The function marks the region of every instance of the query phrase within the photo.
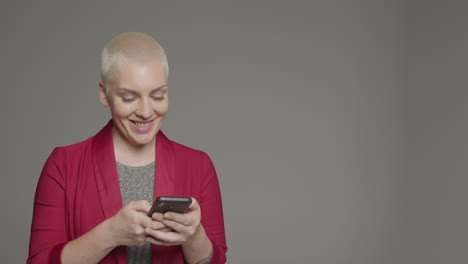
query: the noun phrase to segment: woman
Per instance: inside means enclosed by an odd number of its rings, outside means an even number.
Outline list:
[[[99,97],[102,104],[110,108],[112,119],[98,134],[86,140],[69,146],[56,148],[46,162],[37,186],[34,207],[28,263],[225,263],[226,247],[220,190],[214,166],[206,154],[171,141],[159,130],[168,108],[168,69],[166,56],[161,46],[152,38],[142,33],[124,33],[109,41],[102,52],[101,79],[99,86]],[[164,214],[154,213],[151,218],[146,215],[151,206],[150,202],[157,196],[175,196],[192,197],[193,202],[185,214],[169,212]]]

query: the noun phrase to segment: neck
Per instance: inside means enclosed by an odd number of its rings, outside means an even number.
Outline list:
[[[119,133],[113,127],[112,132],[113,140],[115,156],[116,161],[126,165],[133,166],[140,166],[148,164],[155,161],[155,147],[156,141],[155,137],[151,142],[143,145],[133,145],[123,139]]]

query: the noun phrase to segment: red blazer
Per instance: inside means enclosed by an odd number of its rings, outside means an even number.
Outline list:
[[[98,134],[84,141],[69,146],[55,148],[43,168],[36,191],[30,241],[29,255],[27,263],[61,263],[61,252],[67,242],[75,239],[89,231],[101,222],[117,213],[123,205],[117,171],[111,130],[112,120]],[[226,246],[220,189],[215,169],[208,155],[201,151],[189,148],[171,141],[160,130],[156,136],[156,163],[154,196],[183,196],[196,198],[202,209],[202,224],[213,245],[212,263],[226,263]],[[162,246],[152,245],[153,263],[184,264],[184,257],[180,246]],[[100,263],[127,263],[126,246],[119,246],[107,255]]]

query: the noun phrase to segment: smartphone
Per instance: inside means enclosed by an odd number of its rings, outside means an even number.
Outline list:
[[[156,199],[147,215],[147,216],[151,217],[154,212],[158,212],[163,214],[169,211],[172,212],[181,213],[185,213],[188,208],[192,202],[192,199],[189,197],[177,197],[161,196]]]

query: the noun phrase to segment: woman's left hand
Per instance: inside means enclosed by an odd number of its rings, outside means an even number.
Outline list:
[[[165,214],[157,213],[153,213],[152,219],[160,222],[166,226],[172,228],[173,232],[166,232],[149,228],[145,228],[145,231],[148,236],[146,241],[159,245],[182,245],[188,243],[194,239],[199,232],[201,224],[201,208],[195,198],[192,198],[192,203],[189,207],[186,213],[182,214],[171,212],[166,212]]]

